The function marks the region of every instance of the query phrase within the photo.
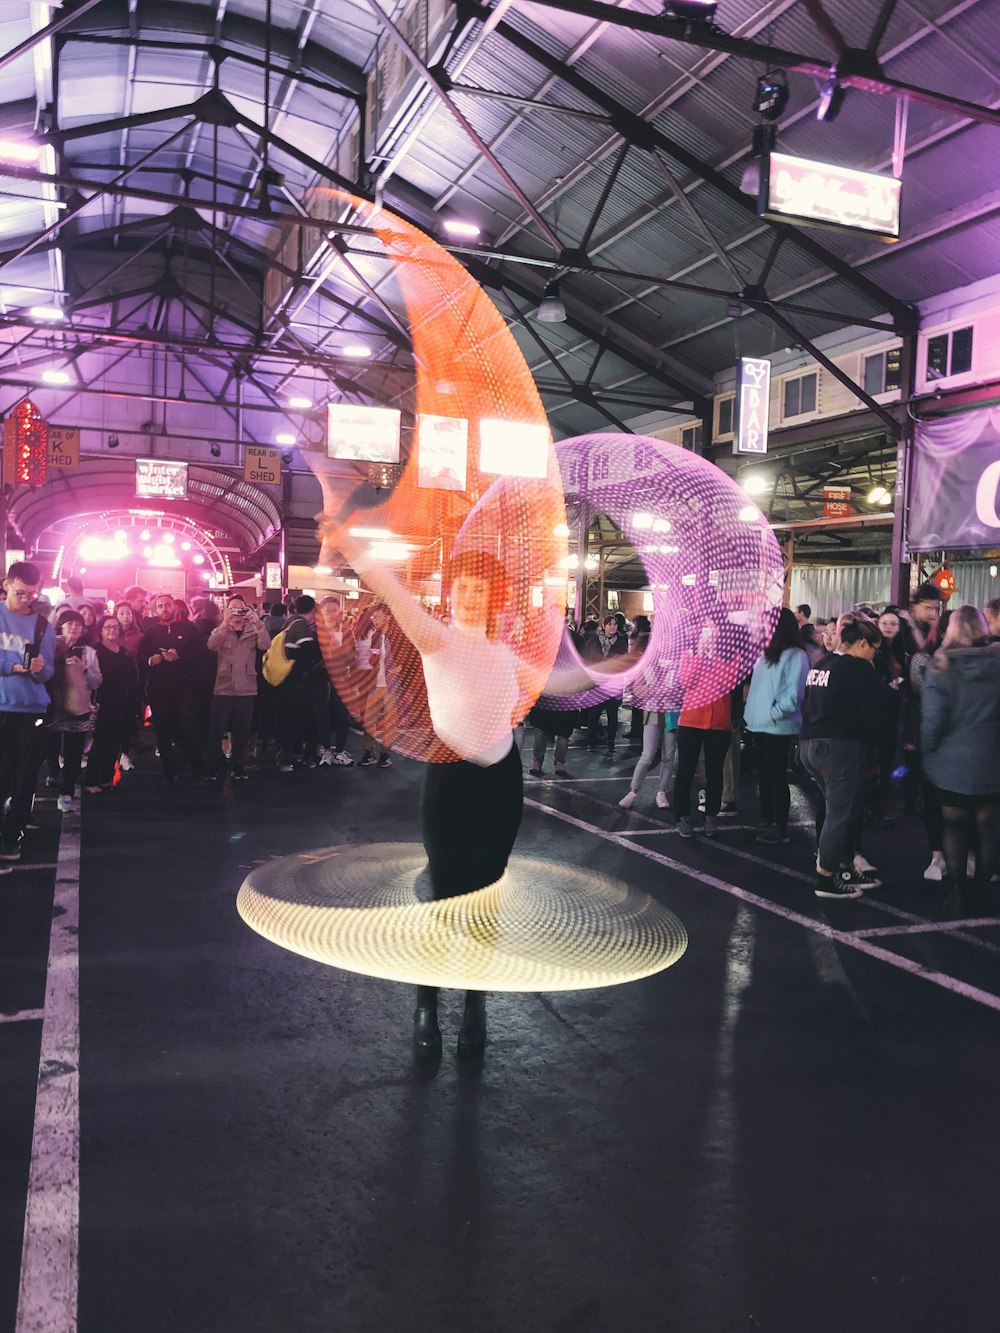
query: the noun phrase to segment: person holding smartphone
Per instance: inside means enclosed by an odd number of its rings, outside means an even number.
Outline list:
[[[227,730],[231,738],[231,775],[234,780],[244,780],[247,776],[245,765],[257,691],[257,654],[270,648],[270,635],[256,612],[237,596],[227,603],[221,623],[208,635],[208,651],[217,655],[215,682],[209,713],[208,774],[213,781],[223,777],[222,741]]]
[[[47,725],[50,745],[48,762],[50,774],[59,776],[58,809],[63,813],[73,813],[78,809],[75,794],[87,739],[94,729],[93,696],[103,682],[95,650],[83,641],[86,628],[84,618],[79,611],[67,607],[58,614],[56,622],[57,637],[51,692],[52,704]],[[60,751],[63,765],[59,770]]]

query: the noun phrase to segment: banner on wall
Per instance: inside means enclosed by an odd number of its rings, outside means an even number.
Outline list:
[[[931,422],[918,422],[915,430],[910,485],[910,499],[906,539],[909,549],[916,552],[940,549],[976,549],[1000,546],[1000,409],[992,408],[959,413]]]

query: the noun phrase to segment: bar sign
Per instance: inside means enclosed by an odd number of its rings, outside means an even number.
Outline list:
[[[768,359],[744,357],[738,361],[735,403],[735,419],[733,450],[734,454],[759,456],[767,454],[771,364]]]

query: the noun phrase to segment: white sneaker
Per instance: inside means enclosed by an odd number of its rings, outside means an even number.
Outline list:
[[[122,772],[131,772],[134,768],[134,764],[126,753],[122,753],[120,757],[120,765]]]
[[[72,796],[60,795],[57,801],[57,808],[62,813],[76,813],[78,810],[78,804]]]
[[[626,794],[618,803],[621,808],[628,809],[632,807],[636,799],[636,793],[630,790]]]
[[[333,755],[333,761],[336,765],[343,766],[352,766],[354,762],[353,758],[345,749]]]
[[[943,856],[933,855],[930,863],[923,873],[923,880],[941,882],[946,874],[946,865]]]
[[[327,748],[321,749],[318,761],[319,766],[331,766],[334,762],[333,752]]]
[[[665,792],[661,790],[657,790],[655,800],[656,806],[661,809],[666,809],[670,808],[670,802]]]

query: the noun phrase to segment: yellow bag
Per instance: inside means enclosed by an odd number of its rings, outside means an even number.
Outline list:
[[[273,639],[264,655],[262,665],[262,673],[265,680],[272,686],[279,686],[286,680],[291,671],[294,664],[285,650],[285,630],[281,630]]]

